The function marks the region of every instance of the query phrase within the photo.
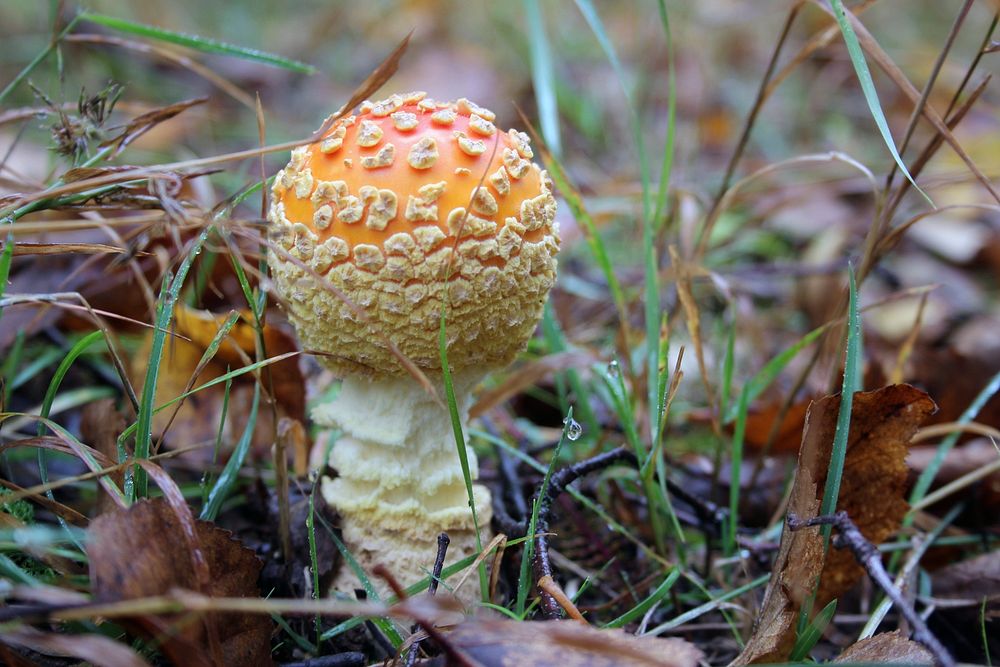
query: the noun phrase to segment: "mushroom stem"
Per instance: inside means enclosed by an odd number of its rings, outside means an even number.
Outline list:
[[[344,543],[367,572],[381,562],[406,586],[426,577],[436,554],[438,533],[447,532],[452,541],[448,559],[456,561],[476,551],[476,534],[449,413],[410,376],[381,376],[373,379],[351,376],[345,379],[339,396],[332,402],[318,407],[312,415],[317,424],[340,429],[343,434],[333,447],[329,463],[339,472],[336,479],[323,479],[322,496],[341,514]],[[456,399],[464,427],[473,387],[482,376],[478,371],[455,374]],[[481,533],[488,531],[491,512],[489,491],[480,485],[472,486]],[[349,567],[342,567],[333,589],[350,594],[359,584]],[[478,462],[472,449],[466,449],[472,480],[478,478]]]

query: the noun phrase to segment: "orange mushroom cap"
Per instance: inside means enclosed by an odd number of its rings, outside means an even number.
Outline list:
[[[449,360],[456,368],[505,365],[521,350],[533,331],[555,277],[558,237],[551,183],[545,172],[532,162],[530,140],[523,132],[498,130],[493,113],[465,99],[442,105],[426,98],[422,92],[362,103],[358,114],[342,118],[316,143],[294,150],[289,165],[276,176],[269,218],[279,249],[268,255],[278,292],[284,296],[305,348],[325,353],[322,361],[340,373],[399,374],[404,371],[385,343],[390,340],[419,367],[440,368],[437,339],[442,301],[448,304]],[[352,308],[316,280],[313,271],[343,292],[356,308]]]

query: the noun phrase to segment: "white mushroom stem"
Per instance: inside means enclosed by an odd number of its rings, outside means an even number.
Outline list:
[[[338,428],[344,433],[333,446],[330,461],[339,477],[323,480],[322,495],[341,515],[343,540],[360,565],[368,571],[381,561],[405,587],[426,577],[436,557],[438,533],[447,532],[451,540],[447,562],[454,562],[476,551],[475,529],[449,412],[409,375],[371,379],[348,376],[337,399],[314,410],[313,419],[320,425]],[[491,509],[490,491],[480,485],[474,485],[473,490],[482,543],[487,542]],[[456,399],[463,425],[467,417],[471,389],[481,377],[480,373],[455,375]],[[334,590],[350,594],[360,584],[346,563],[334,583]],[[478,463],[474,452],[466,447],[471,479],[478,478]]]

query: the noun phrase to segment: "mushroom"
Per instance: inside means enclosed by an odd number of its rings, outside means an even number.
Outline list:
[[[340,431],[329,459],[338,477],[321,481],[323,496],[341,515],[343,540],[365,570],[381,562],[406,586],[425,577],[434,559],[437,535],[444,530],[451,538],[448,560],[457,560],[476,551],[476,530],[487,542],[491,514],[490,491],[476,483],[473,493],[480,525],[474,523],[449,413],[442,399],[428,391],[401,363],[400,353],[440,387],[442,376],[438,339],[443,304],[447,315],[447,354],[461,420],[466,422],[473,387],[491,370],[506,367],[523,348],[534,331],[555,278],[559,239],[551,179],[533,161],[529,138],[523,132],[498,130],[493,113],[465,99],[438,104],[421,93],[410,93],[360,105],[357,114],[338,119],[318,142],[293,150],[290,163],[275,177],[269,217],[275,248],[268,260],[277,294],[281,295],[304,348],[319,353],[321,362],[344,379],[337,398],[313,410],[314,422]],[[345,566],[334,583],[335,591],[352,592],[359,582]],[[479,477],[475,453],[466,450],[472,479]]]

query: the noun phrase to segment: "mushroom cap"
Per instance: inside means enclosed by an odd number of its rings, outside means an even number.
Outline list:
[[[340,374],[398,375],[406,372],[387,345],[389,341],[421,369],[439,370],[438,334],[442,303],[447,303],[448,358],[454,369],[474,367],[486,369],[507,365],[531,337],[554,279],[559,240],[551,180],[534,162],[529,139],[523,132],[498,130],[492,112],[462,98],[455,103],[435,103],[420,92],[361,104],[359,113],[339,119],[318,142],[293,150],[290,163],[275,177],[269,218],[274,249],[268,256],[276,288],[284,299],[304,347],[320,353],[321,362]],[[323,279],[347,297],[348,303],[323,283]]]

